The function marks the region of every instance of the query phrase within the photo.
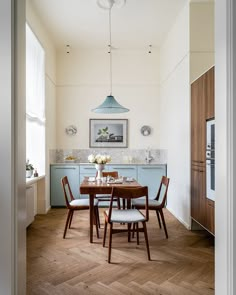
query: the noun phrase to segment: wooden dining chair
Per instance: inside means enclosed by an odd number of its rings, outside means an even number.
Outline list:
[[[109,207],[111,196],[112,195],[104,194],[97,194],[94,198],[98,200],[99,206],[101,208],[105,208]],[[102,177],[107,177],[107,178],[111,177],[115,179],[119,178],[118,177],[118,172],[116,171],[102,171]],[[98,225],[100,229],[100,219],[98,215]],[[117,206],[117,204],[114,205]]]
[[[108,202],[106,201],[110,202],[111,196],[112,195],[102,194],[97,194],[95,198],[100,202]],[[118,177],[118,172],[116,171],[102,171],[102,177],[108,177],[106,178],[111,177],[117,179]],[[109,207],[109,204],[108,205]]]
[[[162,177],[158,191],[158,192],[155,199],[149,199],[149,210],[155,210],[160,228],[162,228],[161,223],[162,220],[162,222],[164,229],[166,237],[168,240],[168,235],[166,225],[163,210],[164,206],[165,207],[167,199],[167,193],[170,179],[165,176],[162,176]],[[133,200],[133,208],[140,209],[144,209],[145,207],[145,201],[143,200]],[[160,219],[161,216],[161,220]]]
[[[63,237],[65,240],[67,229],[71,227],[72,220],[74,212],[74,211],[79,210],[89,210],[89,199],[75,199],[72,193],[69,182],[67,176],[66,176],[61,179],[61,182],[64,194],[66,205],[68,212],[65,226],[64,231]],[[99,238],[98,223],[98,200],[94,200],[94,221],[96,228],[97,238]]]
[[[109,235],[108,258],[108,263],[110,263],[111,259],[112,234],[117,233],[124,232],[128,232],[128,243],[131,239],[131,225],[135,224],[135,230],[137,234],[137,244],[139,244],[139,232],[144,232],[148,257],[149,260],[151,260],[150,255],[149,245],[146,224],[149,218],[148,209],[148,187],[127,188],[117,187],[113,187],[110,203],[109,210],[104,211],[105,221],[104,233],[103,242],[103,247],[105,247],[107,228],[108,223],[110,227]],[[144,197],[145,205],[145,212],[144,214],[137,209],[131,209],[132,201],[142,197]],[[127,205],[124,209],[124,207],[113,208],[113,203],[115,199],[124,199]],[[127,228],[121,227],[123,228],[114,228],[113,225],[116,224],[127,224]],[[144,227],[140,228],[138,225],[140,221]]]

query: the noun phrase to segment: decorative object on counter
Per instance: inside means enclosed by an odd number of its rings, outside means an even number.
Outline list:
[[[103,164],[95,164],[95,169],[96,167],[97,173],[96,180],[99,181],[103,180],[102,179],[102,172],[105,168],[105,165]]]
[[[111,31],[111,10],[114,4],[115,4],[122,1],[120,0],[105,0],[106,5],[100,3],[105,1],[99,0],[98,3],[99,7],[106,9],[109,9],[109,39],[108,52],[110,59],[110,68],[109,66],[110,74],[110,95],[108,95],[103,103],[96,108],[91,110],[96,113],[121,113],[128,112],[129,110],[118,103],[112,94],[112,50]]]
[[[26,165],[26,178],[31,178],[33,174],[34,168],[32,164],[30,164],[28,159],[27,158]]]
[[[98,155],[91,154],[90,156],[89,154],[88,161],[91,163],[95,163],[95,167],[97,171],[97,175],[96,179],[100,181],[102,177],[102,170],[106,169],[105,168],[105,164],[111,161],[111,159],[110,155],[106,155],[96,154]]]
[[[65,130],[66,134],[70,136],[72,136],[76,134],[77,132],[77,127],[73,125],[69,125]]]
[[[38,177],[38,173],[36,168],[35,167],[34,173],[34,177]]]
[[[90,130],[89,143],[90,147],[127,147],[127,140],[128,120],[126,119],[90,119]]]
[[[144,125],[141,129],[142,130],[140,130],[142,135],[145,136],[146,136],[150,135],[151,131],[151,127],[149,126]]]
[[[72,156],[68,156],[64,158],[64,161],[67,163],[75,163],[78,159],[76,157]]]
[[[151,151],[149,147],[148,147],[145,153],[146,155],[145,159],[147,164],[151,164],[149,163],[154,159],[151,155]]]

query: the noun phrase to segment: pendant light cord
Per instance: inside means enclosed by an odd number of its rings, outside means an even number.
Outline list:
[[[111,14],[112,4],[109,10],[109,43],[110,51],[109,49],[110,57],[110,94],[112,97],[112,46],[111,31]]]

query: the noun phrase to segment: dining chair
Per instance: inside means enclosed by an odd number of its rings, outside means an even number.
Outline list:
[[[101,208],[105,208],[109,207],[111,196],[112,195],[102,194],[97,194],[94,198],[98,200],[99,206]],[[117,179],[118,177],[118,172],[116,171],[102,171],[102,177],[111,177]],[[98,225],[100,229],[100,219],[98,215]],[[117,205],[118,204],[114,205],[117,206]]]
[[[164,216],[163,209],[165,207],[167,199],[167,193],[170,179],[165,176],[162,176],[162,177],[158,191],[158,192],[155,199],[149,199],[149,204],[148,202],[149,210],[155,210],[160,228],[162,228],[161,223],[162,220],[162,222],[164,229],[166,237],[168,240],[168,235]],[[133,200],[132,207],[138,209],[144,209],[145,207],[145,200],[139,200]],[[161,216],[161,220],[160,219]]]
[[[74,211],[85,210],[89,210],[89,199],[75,199],[72,193],[69,182],[67,176],[66,176],[61,179],[61,182],[64,194],[66,205],[68,212],[65,226],[64,231],[63,237],[65,240],[67,229],[71,227],[72,220],[74,212]],[[99,239],[98,222],[98,200],[94,200],[94,221],[96,228],[97,239],[98,237]]]
[[[128,232],[128,242],[132,241],[131,240],[131,224],[136,224],[134,229],[137,234],[137,244],[139,244],[139,232],[144,232],[144,234],[148,256],[148,260],[151,260],[150,255],[149,245],[146,224],[149,218],[148,205],[148,188],[146,187],[125,188],[119,187],[113,187],[112,192],[109,209],[104,211],[105,221],[103,243],[103,247],[105,247],[107,228],[108,223],[110,227],[109,234],[108,259],[108,263],[110,263],[111,259],[112,234],[117,233],[124,232]],[[145,205],[145,213],[140,212],[138,209],[132,209],[132,200],[144,197]],[[127,207],[122,207],[114,208],[113,203],[115,199],[122,199],[126,201]],[[113,227],[114,224],[119,224],[122,228]],[[141,222],[143,226],[142,228],[139,228],[139,222]],[[127,224],[127,228],[124,228],[123,224]]]

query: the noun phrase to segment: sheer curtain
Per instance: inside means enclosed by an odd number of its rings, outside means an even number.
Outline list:
[[[32,165],[37,169],[39,174],[45,174],[45,53],[43,48],[28,25],[26,23],[26,156],[29,160]]]

